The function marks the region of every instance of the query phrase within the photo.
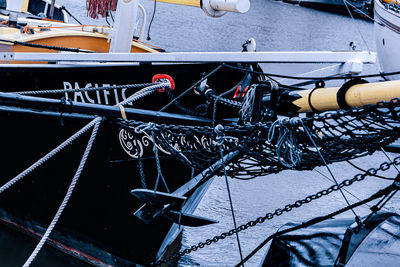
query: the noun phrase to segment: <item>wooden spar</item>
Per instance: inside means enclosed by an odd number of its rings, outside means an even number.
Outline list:
[[[200,0],[157,0],[157,2],[162,2],[176,4],[189,6],[200,7]]]
[[[158,2],[162,2],[183,5],[197,7],[201,7],[206,14],[210,16],[214,16],[218,17],[226,13],[223,12],[231,12],[244,13],[248,11],[250,7],[250,3],[249,0],[157,0]]]
[[[287,100],[292,103],[286,107],[290,108],[285,108],[286,101],[280,105],[280,110],[284,112],[307,112],[312,111],[310,104],[315,110],[320,111],[336,110],[341,108],[338,102],[338,94],[340,87],[333,87],[329,88],[319,88],[315,89],[294,91],[290,92]],[[371,83],[357,84],[348,88],[344,95],[345,104],[351,107],[360,107],[367,104],[375,104],[380,101],[389,101],[394,98],[400,98],[400,81],[390,81]]]

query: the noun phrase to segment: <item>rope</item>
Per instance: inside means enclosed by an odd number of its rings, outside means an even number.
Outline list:
[[[224,142],[224,133],[220,130],[224,129],[222,125],[217,125],[217,127],[215,127],[215,131],[217,135],[217,141],[219,145],[220,157],[221,157],[222,167],[224,175],[226,185],[229,199],[230,206],[234,227],[236,230],[237,226],[235,215],[231,193],[227,175],[224,157],[223,152],[223,148],[222,146]],[[238,232],[236,232],[236,236],[240,257],[240,259],[243,260],[243,256],[241,248],[239,236]]]
[[[298,149],[296,134],[293,128],[290,124],[291,121],[293,125],[293,119],[286,119],[282,120],[276,120],[271,126],[268,132],[268,142],[271,143],[275,138],[275,132],[278,127],[279,129],[279,134],[276,143],[276,155],[280,163],[284,166],[288,168],[292,168],[300,166],[301,162],[302,156],[301,150]]]
[[[74,141],[80,136],[96,124],[101,120],[100,118],[96,118],[89,123],[76,133],[70,137],[61,144],[47,154],[18,175],[2,186],[0,188],[0,194],[11,187],[12,186],[28,174],[44,163],[73,142]]]
[[[162,83],[158,83],[154,85],[149,86],[142,89],[132,95],[125,100],[119,103],[119,105],[125,105],[131,103],[140,99],[153,93],[158,89],[166,87],[170,87],[170,83],[168,82],[164,82]]]
[[[351,3],[345,0],[342,1],[346,3],[349,5],[354,9],[361,13],[361,14],[375,23],[377,23],[382,26],[383,24],[380,22],[379,22],[370,16],[362,10],[357,7]]]
[[[141,180],[141,184],[142,188],[147,189],[146,179],[145,177],[144,168],[140,151],[139,146],[138,140],[137,139],[137,135],[134,135],[134,139],[136,148],[138,155],[138,164],[139,172]]]
[[[150,32],[153,21],[155,16],[157,5],[157,0],[154,0],[154,4],[152,17],[148,28],[147,37],[146,39],[149,40],[151,40],[150,36]]]
[[[365,173],[368,171],[356,165],[349,160],[347,160],[347,164],[348,163],[353,167],[356,169],[357,169],[364,172]],[[395,179],[391,178],[378,175],[371,175],[374,177],[382,179],[387,180],[393,181]]]
[[[32,253],[23,266],[26,267],[30,266],[30,265],[38,254],[50,235],[52,231],[56,225],[71,196],[82,171],[84,167],[90,152],[98,130],[102,118],[97,118],[93,120],[94,124],[93,130],[82,158],[77,170],[73,178],[66,194],[63,200],[52,221],[36,247]]]
[[[255,71],[244,68],[234,66],[223,63],[221,66],[242,71],[242,72],[246,72],[256,74],[275,77],[299,80],[340,80],[347,79],[350,77],[354,77],[352,76],[342,76],[336,77],[338,76],[332,77],[333,76],[315,77],[309,77],[284,75],[268,73],[263,72],[259,71]],[[400,70],[395,72],[383,73],[375,74],[363,75],[355,76],[358,78],[370,78],[374,77],[391,76],[400,74]],[[295,87],[285,86],[287,85],[278,84],[282,86],[288,87],[294,90],[299,90],[299,88],[295,89]]]
[[[66,93],[79,92],[87,92],[96,91],[122,89],[131,89],[145,87],[157,84],[155,83],[143,83],[141,84],[132,84],[113,86],[94,87],[86,88],[66,89],[47,90],[27,91],[11,92],[16,94],[25,95],[33,95],[52,94]]]
[[[74,48],[62,47],[46,45],[32,43],[16,41],[8,40],[4,39],[0,39],[0,42],[4,42],[9,43],[16,44],[29,47],[40,48],[52,50],[63,51],[70,52],[74,52],[79,53],[77,52],[88,53],[96,53],[93,51],[80,49],[78,48]]]
[[[246,122],[251,120],[251,118],[253,111],[255,100],[255,95],[256,89],[255,87],[251,87],[248,91],[242,103],[242,106],[240,110],[239,111],[239,115],[242,120]]]
[[[358,32],[365,45],[367,49],[369,54],[371,54],[370,48],[369,47],[365,39],[364,38],[363,34],[362,34],[360,29],[358,25],[357,25],[352,13],[349,8],[346,0],[343,0],[343,4],[344,3],[346,8],[348,12],[351,17],[352,22],[354,26]]]
[[[310,139],[310,140],[314,146],[318,154],[322,160],[324,164],[331,176],[337,186],[339,186],[339,184],[336,179],[328,165],[320,151],[320,150],[317,146],[308,129],[301,119],[299,119],[305,131]],[[339,190],[348,206],[350,206],[350,204],[342,189],[340,187]],[[361,221],[359,217],[355,212],[354,209],[350,208],[353,213],[356,219],[357,223],[361,222]]]
[[[329,181],[333,183],[334,183],[334,181],[326,175],[320,171],[316,169],[313,170],[318,173],[323,177]],[[355,198],[360,201],[361,199],[354,194],[350,192],[350,191],[345,188],[341,188],[350,195],[354,197]],[[369,205],[366,206],[370,207]],[[393,180],[392,178],[391,180]]]
[[[168,193],[170,193],[170,191],[164,178],[162,173],[161,168],[159,157],[158,150],[156,143],[155,134],[154,136],[154,131],[152,131],[153,150],[155,157],[156,164],[157,170],[157,176],[155,185],[154,189],[154,193],[156,193],[160,177],[163,182]],[[151,124],[150,122],[149,124]]]
[[[163,111],[181,98],[194,88],[198,86],[198,85],[209,77],[216,73],[218,70],[222,68],[222,66],[220,65],[217,67],[212,71],[199,80],[174,99],[172,100],[168,103],[162,108],[158,111]]]
[[[65,6],[61,6],[61,9],[65,11],[68,15],[72,17],[78,24],[83,25],[74,15],[73,17],[73,14],[68,11],[70,10],[67,10]]]
[[[393,161],[392,160],[384,149],[385,148],[381,147],[381,150],[389,161],[389,162],[393,163]],[[398,169],[396,165],[394,165],[394,167],[397,171],[400,175],[400,170]]]

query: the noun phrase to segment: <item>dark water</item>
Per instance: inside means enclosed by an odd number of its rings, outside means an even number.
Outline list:
[[[246,14],[229,14],[219,19],[207,17],[200,9],[161,3],[157,3],[157,10],[151,31],[151,42],[170,51],[240,51],[243,42],[252,37],[257,40],[257,51],[349,50],[348,45],[351,41],[356,42],[358,49],[374,51],[373,24],[360,19],[354,20],[348,17],[305,8],[270,0],[251,0],[251,10]],[[326,168],[320,167],[313,171],[285,171],[279,174],[262,177],[248,181],[229,179],[237,221],[239,225],[282,207],[308,195],[330,186],[332,182],[327,179],[328,173]],[[218,220],[218,224],[200,228],[188,228],[184,229],[183,249],[233,228],[226,187],[223,177],[216,177],[212,185],[197,210],[196,214]],[[331,195],[260,225],[239,233],[244,256],[249,253],[270,234],[276,231],[287,221],[298,222],[328,213],[346,204],[339,193],[332,193]],[[181,266],[230,266],[238,263],[240,259],[235,238],[231,237],[186,256],[179,262]],[[384,186],[388,182],[369,177],[367,180],[351,187],[345,193],[351,202],[364,198]],[[58,0],[86,23],[105,23],[86,19],[85,0]],[[338,181],[348,178],[359,172],[344,162],[330,166]],[[364,168],[375,167],[387,159],[379,152],[372,156],[354,161]],[[249,261],[245,266],[257,266],[265,252],[265,248]],[[153,9],[153,1],[141,1],[147,9],[149,20]],[[386,207],[393,211],[399,210],[396,204],[400,199],[398,195]],[[302,68],[284,67],[279,69],[293,73],[302,73]],[[368,207],[363,207],[356,210],[361,215],[368,213]],[[392,171],[386,176],[392,176],[396,173]],[[375,67],[370,67],[369,71],[376,71]],[[343,216],[352,216],[349,212]]]

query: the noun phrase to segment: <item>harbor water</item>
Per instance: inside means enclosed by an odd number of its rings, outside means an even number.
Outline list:
[[[348,51],[350,42],[355,42],[357,50],[375,51],[373,22],[306,8],[277,1],[267,0],[251,0],[251,8],[247,14],[228,14],[218,19],[208,17],[198,8],[180,6],[158,2],[150,33],[151,43],[164,48],[167,52],[184,51],[240,51],[243,43],[250,38],[255,38],[257,45],[257,51],[310,51],[314,50],[333,51]],[[278,174],[261,177],[246,181],[229,178],[229,182],[237,224],[240,225],[283,207],[329,186],[333,183],[328,171],[325,167],[319,167],[312,171],[285,171]],[[185,228],[183,234],[182,250],[233,228],[231,213],[224,177],[216,177],[199,206],[195,214],[220,221],[216,224],[199,228]],[[346,205],[340,193],[336,192],[283,215],[241,232],[239,236],[243,255],[247,255],[269,235],[281,228],[287,222],[301,222],[317,216],[326,214]],[[240,261],[236,238],[234,235],[183,257],[179,262],[179,266],[232,266]],[[389,183],[375,178],[368,178],[364,181],[353,185],[344,192],[351,203],[368,196]],[[57,2],[65,6],[85,24],[106,24],[105,20],[96,21],[86,17],[85,0],[58,0]],[[282,73],[299,74],[313,66],[289,66],[282,64],[264,65],[264,71],[272,73]],[[360,172],[346,163],[329,165],[337,181],[349,178]],[[365,169],[378,166],[382,161],[389,161],[381,151],[353,162]],[[258,266],[267,248],[265,247],[247,262],[245,266]],[[396,195],[386,206],[391,211],[398,210],[400,195]],[[152,16],[154,1],[140,1],[146,7],[149,22]],[[355,210],[360,216],[368,213],[368,205]],[[366,72],[378,72],[377,65],[367,67]],[[392,170],[384,176],[392,177],[397,173]],[[342,216],[354,216],[350,212]],[[388,154],[392,159],[395,154]]]

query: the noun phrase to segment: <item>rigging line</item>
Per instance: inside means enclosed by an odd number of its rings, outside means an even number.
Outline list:
[[[388,155],[386,151],[385,151],[383,147],[381,147],[381,149],[382,151],[389,161],[390,162],[392,163],[394,167],[397,171],[400,175],[400,172],[396,165],[395,164],[394,165],[392,160]]]
[[[320,171],[316,169],[313,170],[315,171],[320,174],[320,175],[328,180],[328,181],[333,182],[335,181],[332,180],[326,175]],[[361,199],[354,194],[352,193],[348,190],[344,188],[342,189],[347,192],[347,193],[355,198],[360,201]],[[367,204],[365,205],[368,206],[370,208],[371,206]]]
[[[360,35],[360,36],[362,39],[367,49],[369,54],[371,54],[370,48],[369,47],[365,39],[364,38],[363,34],[362,34],[360,29],[354,18],[354,17],[349,8],[347,4],[347,1],[345,0],[343,0],[343,4],[344,3],[346,8],[348,12],[351,17],[353,24]]]
[[[293,76],[287,75],[275,74],[262,72],[258,71],[250,70],[243,68],[234,66],[224,63],[220,64],[225,67],[226,67],[239,70],[250,73],[257,74],[282,78],[301,80],[342,80],[354,78],[369,78],[376,77],[389,76],[396,75],[400,74],[400,71],[385,73],[373,74],[354,76],[335,76],[315,77]]]
[[[159,110],[159,112],[163,111],[181,98],[185,95],[191,90],[197,86],[202,82],[215,73],[221,68],[222,68],[222,65],[220,65],[213,70],[198,81],[183,92]]]
[[[234,229],[237,229],[237,225],[234,211],[232,199],[230,189],[228,180],[227,175],[224,157],[222,148],[222,144],[220,144],[220,151],[222,166],[226,183],[229,200],[231,211],[233,221],[234,225]],[[239,234],[236,230],[236,235],[239,252],[241,261],[243,261],[243,256],[240,243],[239,236]],[[243,266],[244,266],[244,264],[240,265]]]
[[[139,146],[139,142],[138,141],[136,133],[134,136],[134,143],[136,148],[138,164],[139,172],[141,180],[141,184],[144,189],[147,189],[146,178],[145,176],[143,163],[142,159],[141,150]]]
[[[168,193],[170,193],[170,191],[164,177],[162,173],[160,161],[159,159],[158,148],[156,144],[156,140],[154,132],[154,130],[151,131],[152,136],[153,146],[153,150],[155,157],[156,164],[157,170],[157,177],[156,184],[154,188],[154,193],[156,193],[160,177]]]
[[[356,165],[349,160],[345,161],[348,163],[356,169],[357,169],[364,172],[364,173],[368,173],[366,172],[368,171]],[[392,181],[395,179],[387,177],[378,175],[375,175],[371,174],[371,176],[386,180],[390,180]]]
[[[309,138],[314,146],[316,148],[317,152],[322,160],[328,171],[332,177],[336,185],[339,186],[339,184],[331,171],[327,163],[321,153],[319,148],[318,148],[309,131],[305,124],[304,124],[302,119],[300,119],[300,121]],[[348,206],[350,206],[350,204],[348,200],[343,192],[342,188],[339,187],[339,190]],[[354,209],[351,209],[351,210],[355,216],[357,222],[361,221],[359,217],[355,212]]]
[[[74,15],[70,13],[69,10],[67,10],[65,6],[61,6],[61,9],[65,11],[66,11],[66,13],[74,19],[78,24],[83,25],[75,16],[72,16]]]
[[[382,26],[384,26],[384,24],[380,22],[377,21],[366,13],[362,11],[362,10],[358,8],[354,5],[346,0],[342,0],[345,2],[349,5],[353,7],[356,10],[361,13],[361,14],[369,19],[374,22]]]
[[[153,12],[152,16],[148,29],[147,34],[147,38],[146,38],[148,41],[151,40],[150,36],[150,32],[153,21],[155,16],[157,5],[157,0],[153,0],[154,2]]]
[[[364,221],[368,221],[370,217],[372,217],[373,214],[375,214],[384,207],[391,198],[399,191],[399,187],[397,186],[395,190],[392,191],[387,194],[381,199],[372,207],[371,208],[371,212]],[[398,183],[399,175],[394,179],[394,184]]]
[[[395,186],[392,185],[380,190],[368,198],[336,211],[329,214],[311,219],[301,224],[275,233],[269,236],[258,246],[242,261],[236,265],[236,267],[240,266],[257,253],[267,243],[274,238],[287,233],[292,232],[296,230],[302,229],[326,220],[343,213],[349,210],[365,204],[388,194],[393,191]]]

